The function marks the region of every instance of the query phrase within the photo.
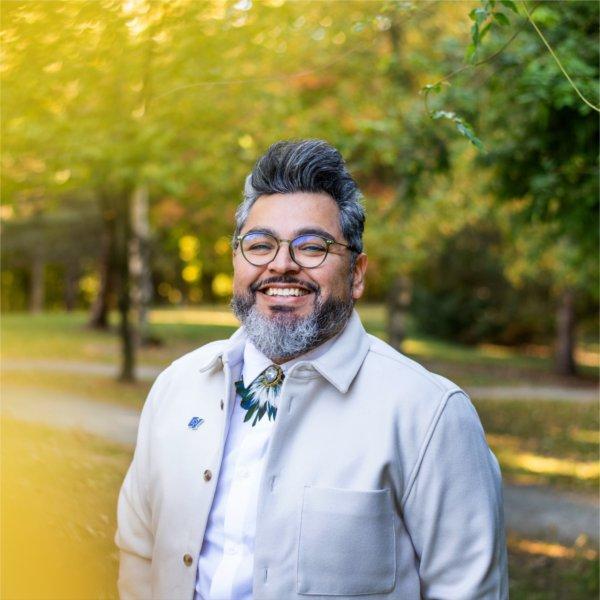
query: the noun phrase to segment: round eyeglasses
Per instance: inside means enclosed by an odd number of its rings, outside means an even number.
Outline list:
[[[317,234],[303,234],[291,240],[279,239],[269,233],[261,232],[249,232],[244,235],[234,237],[235,243],[239,243],[243,257],[254,266],[264,266],[274,260],[278,253],[282,242],[288,243],[291,260],[303,268],[315,268],[321,265],[326,258],[331,245],[335,244],[343,246],[354,251],[351,246]]]

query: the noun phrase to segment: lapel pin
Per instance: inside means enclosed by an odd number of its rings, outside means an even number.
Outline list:
[[[195,430],[199,428],[205,420],[196,416],[192,418],[188,424],[188,428]]]

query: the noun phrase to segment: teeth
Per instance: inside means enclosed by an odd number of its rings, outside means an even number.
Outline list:
[[[264,294],[271,296],[298,296],[305,295],[307,292],[304,290],[297,288],[267,288]]]

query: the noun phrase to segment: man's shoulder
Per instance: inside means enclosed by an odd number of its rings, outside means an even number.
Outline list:
[[[443,376],[433,373],[421,364],[398,351],[382,340],[371,334],[367,334],[370,344],[364,366],[368,369],[378,367],[396,381],[399,379],[403,381],[405,385],[409,383],[433,391],[437,390],[444,395],[450,392],[461,391],[458,385]]]
[[[228,347],[230,340],[224,339],[210,342],[185,354],[172,362],[169,368],[173,371],[185,370],[191,368],[200,370],[207,367],[217,357],[223,354]]]

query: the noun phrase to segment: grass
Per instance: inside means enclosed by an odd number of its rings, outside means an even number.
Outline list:
[[[129,407],[140,408],[151,386],[151,381],[140,381],[133,383],[122,383],[111,377],[85,374],[55,372],[38,370],[33,378],[31,373],[26,371],[7,371],[2,373],[2,394],[10,394],[12,390],[35,393],[43,393],[57,396],[61,394],[85,398],[89,400],[115,403]]]
[[[111,330],[105,332],[92,330],[86,327],[87,314],[80,312],[68,313],[46,313],[34,315],[23,313],[10,313],[2,315],[2,355],[4,359],[29,360],[72,360],[80,362],[97,362],[118,365],[120,358],[120,349],[119,340],[116,334],[116,315],[111,315]],[[157,322],[152,324],[152,333],[162,340],[166,340],[164,344],[141,349],[138,358],[140,364],[166,366],[173,360],[182,354],[210,341],[230,336],[237,327],[232,324],[215,325],[211,323],[211,311],[206,310],[202,313],[205,317],[202,323],[186,322],[173,322],[165,317],[163,322],[158,311]],[[218,310],[212,319],[218,320],[223,310]]]
[[[116,525],[115,513],[118,490],[131,457],[131,451],[78,432],[70,432],[2,419],[2,469],[1,510],[2,524],[1,597],[10,600],[116,598],[117,551],[113,542]]]
[[[499,459],[506,478],[512,481],[544,484],[588,492],[593,491],[598,484],[598,412],[594,406],[574,402],[504,401],[476,401],[491,446]],[[91,331],[85,327],[87,314],[80,312],[75,314],[51,313],[36,315],[9,313],[2,317],[2,352],[3,359],[90,362],[117,365],[119,354],[118,340],[114,334]],[[420,361],[465,386],[487,384],[504,385],[514,383],[551,385],[558,382],[548,372],[548,358],[519,354],[515,351],[489,346],[473,348],[413,335],[406,340],[406,350]],[[203,307],[190,309],[158,309],[151,312],[152,332],[166,342],[161,346],[141,349],[139,359],[141,364],[163,367],[182,354],[208,341],[229,336],[236,328],[236,320],[225,307]],[[4,370],[2,379],[3,393],[17,388],[25,393],[29,388],[55,394],[70,394],[93,400],[115,402],[129,406],[140,407],[151,383],[122,384],[109,377],[43,370],[34,366],[30,371]],[[380,305],[364,305],[359,309],[367,330],[380,335],[384,333],[385,309]]]
[[[547,381],[556,382],[552,374],[548,348],[532,348],[525,351],[490,345],[472,347],[448,342],[420,335],[409,327],[409,334],[404,346],[405,352],[435,371],[443,373],[463,386]],[[7,313],[2,316],[2,354],[5,359],[59,359],[119,364],[119,342],[113,332],[98,332],[85,328],[87,315],[81,311],[70,314],[60,313],[45,313],[37,315],[22,313]],[[182,354],[210,341],[227,337],[236,329],[237,323],[226,306],[205,306],[193,308],[159,309],[151,311],[151,333],[164,341],[164,345],[144,348],[139,353],[139,364],[165,366]],[[385,339],[386,314],[384,305],[359,305],[359,312],[368,331]],[[587,348],[579,352],[580,366],[585,376],[580,382],[594,383],[597,379],[598,348]],[[113,313],[113,327],[118,317]]]
[[[61,430],[4,419],[2,423],[2,524],[1,597],[10,600],[116,599],[117,551],[112,541],[116,526],[115,514],[118,491],[131,457],[131,450],[82,433]],[[512,536],[509,540],[510,591],[512,600],[587,600],[598,596],[597,552],[581,544],[570,547]]]
[[[595,404],[575,403],[557,401],[495,400],[491,401],[477,401],[475,404],[487,435],[489,444],[499,460],[504,478],[514,483],[549,485],[558,488],[597,494],[600,470],[598,459],[600,449],[599,442],[599,430],[600,426],[598,409]]]
[[[509,562],[509,590],[511,600],[587,600],[598,598],[600,592],[598,583],[599,579],[598,556],[597,552],[579,544],[569,547],[521,538],[514,536],[508,538]]]

